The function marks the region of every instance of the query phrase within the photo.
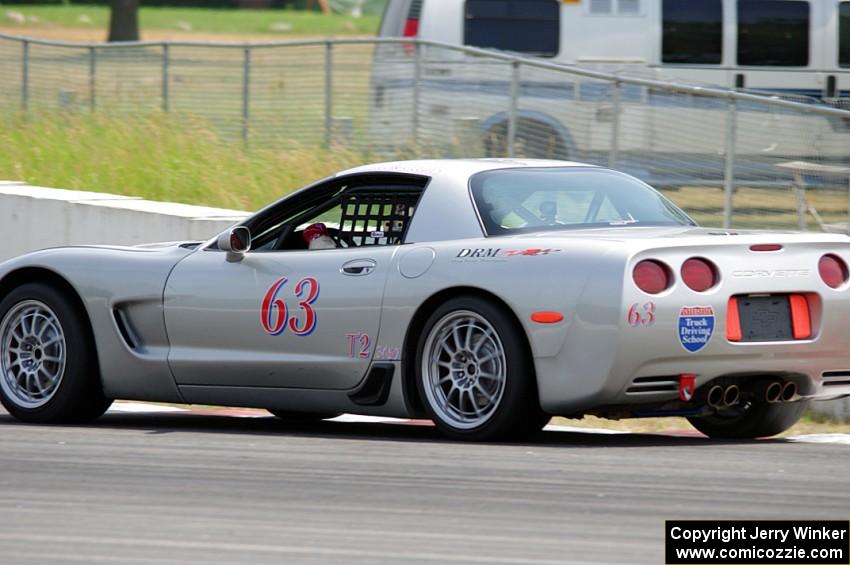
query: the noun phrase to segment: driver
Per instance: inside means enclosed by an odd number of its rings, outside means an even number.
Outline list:
[[[337,248],[337,245],[329,234],[327,226],[323,223],[314,223],[305,228],[302,235],[307,245],[308,249],[312,250]]]
[[[541,203],[539,208],[540,212],[540,217],[543,222],[548,225],[555,225],[560,223],[557,219],[557,204],[553,201],[545,201]]]

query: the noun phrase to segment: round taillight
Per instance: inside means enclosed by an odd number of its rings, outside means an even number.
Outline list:
[[[633,279],[637,287],[644,292],[650,294],[656,294],[660,293],[668,288],[672,282],[669,270],[665,265],[655,260],[642,260],[633,268]]]
[[[825,284],[832,288],[838,288],[844,285],[848,280],[848,268],[846,264],[842,259],[835,255],[828,254],[821,257],[819,264],[819,272],[821,277]]]
[[[717,284],[718,280],[717,268],[710,262],[701,258],[690,258],[684,262],[681,268],[681,277],[683,282],[691,289],[697,292],[703,292],[711,288]]]

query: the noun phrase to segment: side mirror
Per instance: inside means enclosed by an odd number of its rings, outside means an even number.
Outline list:
[[[250,250],[252,237],[249,228],[242,226],[236,226],[221,234],[218,238],[217,242],[220,250],[227,252],[228,261],[237,261],[241,260],[245,253]]]

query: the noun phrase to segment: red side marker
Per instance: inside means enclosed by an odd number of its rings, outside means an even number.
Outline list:
[[[563,321],[564,317],[562,313],[551,311],[539,311],[541,312],[536,312],[531,315],[531,320],[538,323],[542,323],[546,324],[557,323]]]

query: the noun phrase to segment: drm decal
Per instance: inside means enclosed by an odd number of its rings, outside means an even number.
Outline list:
[[[685,306],[681,308],[678,318],[678,338],[682,346],[690,353],[694,353],[706,346],[712,337],[715,324],[715,313],[712,306]]]
[[[464,248],[459,251],[453,261],[458,262],[502,261],[510,257],[530,256],[533,257],[547,255],[561,251],[560,249],[542,248],[516,249],[486,248]]]
[[[270,286],[261,303],[261,325],[264,331],[270,335],[276,336],[282,334],[288,327],[295,336],[308,336],[316,329],[318,318],[313,306],[319,295],[319,283],[315,277],[306,277],[300,280],[294,287],[294,293],[300,315],[290,313],[287,303],[279,296],[288,280],[287,277],[282,277]]]
[[[371,341],[369,335],[364,333],[350,333],[346,335],[348,339],[348,353],[350,357],[355,358],[367,359],[370,355],[370,345]]]

